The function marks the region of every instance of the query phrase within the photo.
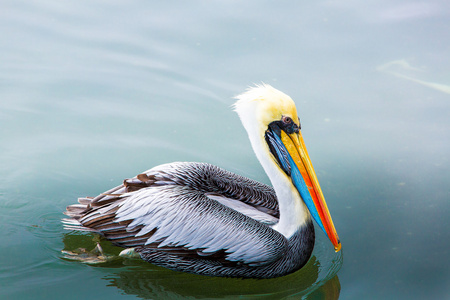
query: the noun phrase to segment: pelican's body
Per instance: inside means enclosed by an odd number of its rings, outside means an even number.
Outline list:
[[[267,85],[262,85],[251,89],[239,97],[235,107],[249,136],[253,149],[272,183],[273,188],[209,164],[201,163],[170,163],[153,168],[131,179],[125,180],[124,184],[93,198],[79,198],[80,203],[68,207],[66,213],[71,219],[65,219],[67,229],[73,229],[98,232],[117,245],[126,248],[123,255],[134,254],[151,263],[171,269],[204,275],[236,277],[269,278],[280,276],[296,271],[306,264],[313,250],[315,235],[311,215],[331,240],[336,250],[340,250],[340,244],[299,131],[300,126],[294,102],[286,95]]]

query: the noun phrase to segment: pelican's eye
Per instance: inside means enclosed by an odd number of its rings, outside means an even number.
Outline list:
[[[281,125],[280,128],[284,130],[286,133],[291,134],[295,132],[295,133],[299,133],[299,126],[293,121],[291,117],[287,116],[282,116],[280,124]]]
[[[292,123],[293,122],[292,118],[291,118],[287,116],[282,116],[282,122],[286,125],[288,125]]]

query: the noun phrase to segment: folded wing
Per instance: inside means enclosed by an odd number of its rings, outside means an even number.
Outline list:
[[[179,166],[167,165],[147,171],[133,179],[125,181],[124,185],[110,191],[105,195],[91,199],[85,198],[81,200],[81,204],[68,207],[67,214],[73,218],[67,225],[73,230],[77,225],[88,230],[99,232],[114,243],[123,247],[134,247],[154,251],[159,251],[182,257],[208,259],[257,266],[266,265],[279,259],[286,253],[288,243],[285,237],[267,225],[276,221],[277,208],[274,204],[273,192],[264,185],[256,187],[253,193],[261,194],[270,200],[257,199],[248,193],[251,188],[245,178],[239,176],[227,186],[227,191],[216,187],[223,182],[224,173],[215,177],[210,174],[198,173],[199,168],[185,163],[180,163],[182,167],[196,170],[196,172],[185,170]],[[229,171],[225,176],[233,176]]]

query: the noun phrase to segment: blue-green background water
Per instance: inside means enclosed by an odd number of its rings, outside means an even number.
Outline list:
[[[239,295],[267,298],[348,299],[441,299],[450,297],[449,221],[450,85],[450,4],[444,0],[420,1],[104,1],[4,1],[0,6],[0,299],[149,298],[233,298]],[[252,152],[244,130],[231,108],[232,98],[254,83],[265,82],[289,94],[296,102],[302,122],[302,132],[343,245],[343,262],[329,249],[331,245],[320,234],[312,260],[304,270],[282,278],[261,281],[212,278],[174,272],[133,261],[121,261],[96,267],[61,259],[61,249],[92,246],[90,238],[65,232],[60,224],[61,212],[78,197],[95,195],[152,166],[172,161],[205,161],[266,183],[267,179]],[[117,249],[106,246],[113,254]]]

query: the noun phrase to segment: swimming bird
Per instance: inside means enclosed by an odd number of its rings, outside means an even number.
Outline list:
[[[124,180],[123,184],[92,198],[79,198],[79,204],[69,205],[65,213],[69,218],[64,220],[66,229],[97,232],[114,244],[126,248],[120,255],[125,256],[136,256],[153,264],[174,270],[213,276],[252,278],[272,278],[292,273],[305,265],[311,256],[316,239],[312,218],[327,236],[337,252],[342,248],[301,134],[301,127],[294,101],[287,95],[269,85],[263,84],[250,88],[238,97],[234,108],[248,134],[253,150],[272,183],[272,187],[230,172],[211,164],[191,162],[178,162],[160,165],[142,173],[133,178]]]

